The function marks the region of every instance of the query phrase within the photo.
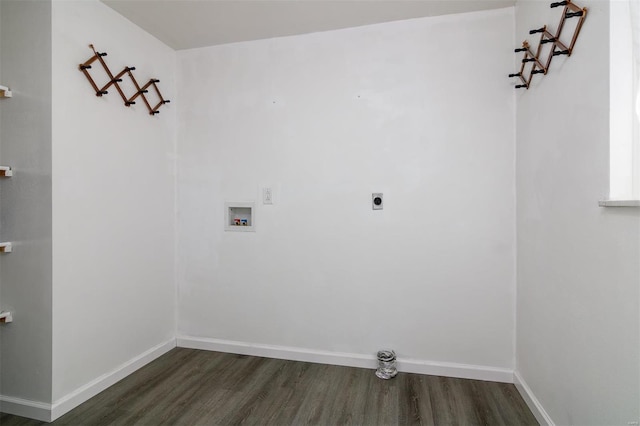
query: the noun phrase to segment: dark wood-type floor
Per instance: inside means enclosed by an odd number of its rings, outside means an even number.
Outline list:
[[[175,425],[222,425],[243,424],[266,425],[399,425],[420,424],[455,425],[537,425],[536,420],[513,385],[489,382],[402,373],[393,379],[385,381],[377,378],[372,370],[262,358],[196,350],[176,348],[60,418],[53,424],[60,425]],[[0,426],[43,424],[35,421],[0,413]]]

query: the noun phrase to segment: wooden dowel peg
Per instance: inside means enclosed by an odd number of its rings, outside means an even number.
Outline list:
[[[570,2],[566,1],[559,1],[561,2],[557,2],[551,3],[550,8],[553,8],[561,6],[565,6]]]
[[[532,69],[531,74],[544,74],[545,72],[546,71],[541,69],[539,70],[533,70]]]
[[[525,84],[519,84],[521,85],[516,85],[515,87],[516,89],[523,88],[527,88],[527,85]]]
[[[542,27],[542,28],[531,30],[530,29],[529,34],[533,34],[540,33],[544,32],[546,29],[546,27]]]
[[[569,55],[570,53],[570,51],[568,50],[562,50],[560,51],[555,51],[553,52],[553,56],[565,55]]]
[[[527,51],[527,48],[523,47],[524,48],[518,48],[514,49],[514,53],[524,52]]]
[[[535,58],[526,58],[522,60],[522,63],[535,62],[537,62],[537,59]]]
[[[513,74],[509,74],[510,79],[512,77],[519,77],[523,74],[519,73],[511,73]]]
[[[546,39],[542,39],[540,43],[542,44],[551,43],[555,42],[556,40],[556,38],[550,38]]]

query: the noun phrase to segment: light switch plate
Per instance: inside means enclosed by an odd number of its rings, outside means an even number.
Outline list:
[[[262,192],[263,200],[263,204],[268,205],[274,204],[273,203],[273,189],[270,187],[264,187]]]

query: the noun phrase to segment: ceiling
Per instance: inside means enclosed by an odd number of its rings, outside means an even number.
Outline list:
[[[330,30],[398,20],[509,7],[515,4],[515,0],[282,0],[278,1],[268,0],[101,0],[107,5],[172,48],[179,50],[229,43]]]

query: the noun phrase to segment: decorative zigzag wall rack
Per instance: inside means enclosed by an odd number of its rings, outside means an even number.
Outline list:
[[[94,55],[84,63],[79,65],[79,70],[85,74],[98,97],[108,94],[107,90],[113,85],[120,95],[126,107],[135,104],[135,100],[140,97],[148,109],[150,115],[159,114],[159,108],[163,105],[170,102],[170,100],[165,100],[162,96],[157,85],[161,81],[157,79],[151,79],[141,87],[132,73],[135,67],[125,67],[121,72],[114,76],[108,67],[103,58],[107,53],[101,53],[97,52],[92,44],[88,46],[93,50]],[[98,87],[88,70],[92,68],[92,64],[97,60],[101,64],[109,79],[106,85],[101,88]],[[130,97],[126,96],[119,84],[123,81],[122,78],[126,75],[129,77],[137,91]],[[146,95],[152,86],[159,100],[159,102],[152,107]]]
[[[582,26],[587,14],[587,9],[579,7],[569,0],[551,3],[550,7],[553,8],[564,6],[562,16],[555,35],[548,30],[546,25],[541,28],[529,31],[529,34],[541,33],[535,55],[526,39],[522,44],[522,47],[514,50],[515,53],[524,52],[524,54],[519,72],[511,74],[508,77],[519,77],[521,84],[515,85],[515,88],[529,88],[534,74],[541,74],[546,75],[549,69],[553,57],[562,55],[571,56],[574,47]],[[567,19],[576,18],[580,18],[575,27],[571,41],[568,46],[561,41],[561,36]],[[552,43],[552,48],[548,51],[546,60],[542,61],[543,49],[543,44]],[[532,63],[531,67],[526,66],[530,63]]]

